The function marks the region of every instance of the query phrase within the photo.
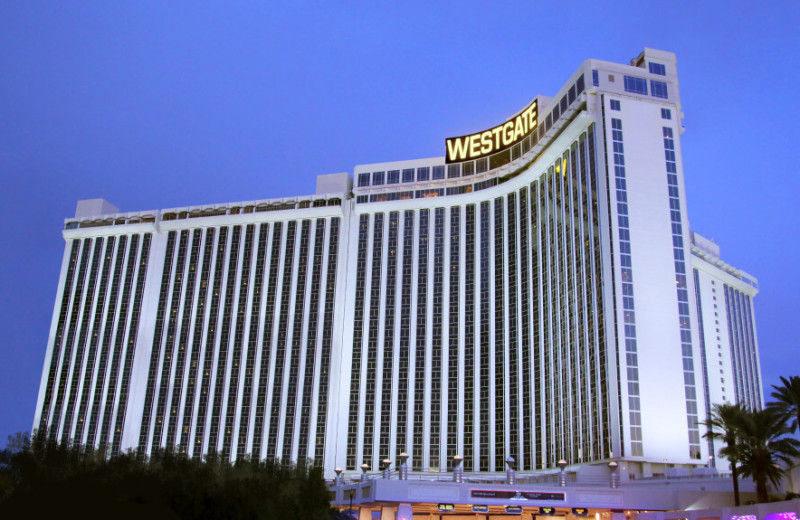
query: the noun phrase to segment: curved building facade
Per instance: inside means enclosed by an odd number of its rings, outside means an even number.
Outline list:
[[[64,257],[34,426],[60,439],[110,451],[172,449],[197,457],[214,451],[231,460],[247,455],[287,460],[312,459],[332,475],[335,466],[352,473],[407,452],[412,472],[449,472],[454,456],[461,455],[466,472],[502,472],[510,456],[520,471],[549,470],[562,458],[571,466],[623,460],[630,475],[649,475],[669,465],[686,467],[713,464],[714,447],[702,439],[701,422],[713,402],[763,403],[752,300],[758,290],[755,279],[721,261],[717,245],[689,231],[680,147],[681,113],[675,55],[647,49],[627,65],[587,60],[553,98],[539,96],[517,114],[489,130],[446,140],[446,157],[357,166],[353,173],[320,176],[314,195],[123,214],[103,200],[80,201],[76,217],[66,220]]]

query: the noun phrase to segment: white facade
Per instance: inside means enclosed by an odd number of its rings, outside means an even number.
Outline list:
[[[67,220],[65,256],[34,426],[75,442],[118,450],[172,447],[196,457],[214,450],[232,459],[248,454],[292,460],[304,458],[352,472],[407,451],[412,471],[448,471],[454,455],[463,455],[466,472],[501,472],[509,455],[523,472],[553,468],[559,459],[578,465],[621,459],[633,476],[653,473],[655,466],[707,464],[709,448],[697,423],[705,419],[707,404],[726,399],[761,404],[750,278],[692,252],[680,152],[681,115],[675,55],[647,49],[628,66],[588,59],[553,98],[540,97],[513,118],[520,137],[491,156],[446,164],[444,157],[358,166],[352,175],[322,176],[314,196],[122,214],[80,215]],[[730,334],[717,334],[714,293],[704,286],[712,280],[730,299]],[[726,352],[721,367],[735,383],[717,385],[711,344]],[[499,130],[483,132],[485,147],[506,138]]]

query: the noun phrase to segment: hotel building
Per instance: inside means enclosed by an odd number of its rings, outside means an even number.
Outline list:
[[[465,473],[500,473],[511,456],[519,473],[551,470],[562,459],[572,468],[619,461],[631,477],[716,464],[701,425],[711,404],[727,401],[762,406],[761,383],[752,299],[758,291],[756,279],[722,261],[717,244],[689,231],[681,152],[682,115],[675,55],[647,48],[627,65],[587,59],[553,97],[538,96],[516,115],[488,130],[445,140],[445,157],[355,166],[354,172],[319,176],[315,195],[124,213],[102,199],[82,201],[64,228],[65,248],[34,425],[58,439],[115,452],[169,448],[197,457],[214,451],[231,460],[247,455],[286,460],[313,459],[331,477],[336,466],[351,474],[407,452],[410,472],[447,472],[460,454]]]

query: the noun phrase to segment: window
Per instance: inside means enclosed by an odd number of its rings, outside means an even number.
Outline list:
[[[361,173],[359,174],[358,175],[358,187],[370,186],[370,173]]]
[[[385,176],[385,172],[381,171],[379,172],[373,172],[373,180],[372,184],[375,186],[382,185],[384,184]]]
[[[430,168],[428,167],[420,167],[422,168],[417,168],[417,180],[420,181],[426,181],[430,179]]]
[[[592,70],[592,83],[595,87],[599,86],[599,74],[597,70]]]
[[[625,75],[624,78],[624,88],[626,92],[630,92],[634,93],[647,95],[647,83],[645,79]]]
[[[413,182],[414,180],[414,170],[413,168],[411,169],[404,169],[402,173],[402,182]]]
[[[445,175],[445,169],[443,165],[441,166],[434,166],[433,169],[433,179],[436,180],[440,179],[444,179]]]
[[[610,106],[611,110],[618,111],[620,111],[621,107],[620,101],[619,100],[611,99],[610,102]]]
[[[671,120],[671,113],[670,109],[662,108],[661,111],[661,115],[662,119],[669,120]]]
[[[665,65],[651,62],[649,64],[649,72],[653,74],[661,75],[662,76],[666,76],[666,70]]]
[[[651,80],[650,82],[652,95],[655,97],[666,99],[668,98],[667,84],[661,81]]]
[[[388,171],[387,178],[387,184],[395,184],[399,183],[400,177],[400,171],[398,170],[390,170],[392,171]]]

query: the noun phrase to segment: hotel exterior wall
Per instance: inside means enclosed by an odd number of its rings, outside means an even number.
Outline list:
[[[56,438],[118,450],[173,447],[196,457],[215,450],[232,459],[248,454],[279,459],[314,458],[330,475],[336,465],[352,472],[407,451],[413,471],[448,471],[454,454],[463,455],[466,471],[501,472],[509,455],[523,472],[553,468],[560,458],[577,465],[616,459],[636,463],[704,464],[710,447],[700,442],[696,420],[705,418],[708,352],[703,353],[694,278],[687,262],[689,236],[680,145],[680,109],[674,54],[646,50],[640,60],[664,65],[664,76],[644,68],[587,60],[553,98],[536,97],[541,118],[551,121],[526,146],[514,145],[511,162],[490,171],[453,169],[440,158],[356,166],[356,180],[380,172],[380,186],[358,185],[330,206],[323,196],[116,215],[67,222],[65,254],[34,428],[49,427]],[[743,335],[730,357],[742,366],[739,396],[757,387],[758,369],[750,302],[737,295],[734,310],[749,309],[753,340]],[[665,83],[666,98],[628,91],[628,76]],[[441,179],[419,181],[413,171],[438,168]],[[347,185],[341,174],[323,184]]]
[[[513,455],[523,469],[538,469],[553,465],[561,456],[576,462],[605,458],[612,445],[607,411],[605,420],[592,418],[589,409],[606,410],[610,398],[606,380],[598,375],[607,373],[605,338],[602,334],[602,313],[589,317],[589,309],[602,304],[600,266],[601,257],[599,227],[574,217],[577,242],[591,241],[587,254],[552,253],[560,266],[587,278],[579,287],[574,283],[563,309],[535,307],[535,302],[560,296],[543,284],[552,276],[555,283],[559,277],[548,272],[549,262],[531,264],[534,254],[544,258],[548,239],[536,230],[553,225],[530,214],[544,212],[554,203],[542,189],[552,189],[569,199],[571,177],[554,187],[552,179],[562,179],[561,168],[569,163],[571,146],[580,151],[583,170],[574,169],[575,192],[580,192],[581,184],[590,178],[585,194],[571,207],[558,207],[558,220],[588,210],[596,180],[591,177],[595,154],[588,155],[593,128],[585,116],[568,128],[527,173],[498,187],[467,195],[396,202],[391,208],[380,205],[356,205],[355,213],[364,229],[351,228],[348,279],[357,281],[349,287],[348,300],[355,302],[346,318],[354,323],[354,335],[346,334],[344,344],[355,341],[349,376],[360,378],[352,387],[347,446],[338,445],[338,451],[347,450],[346,469],[355,471],[363,462],[374,469],[382,459],[407,450],[414,470],[447,470],[451,455],[464,454],[467,471],[503,471],[505,458]],[[399,218],[403,234],[410,215],[415,224],[411,298],[418,310],[408,318],[410,347],[399,346],[403,315],[392,310],[395,322],[385,325],[387,292],[395,295],[388,308],[397,310],[403,289],[396,278],[393,290],[385,284],[389,262],[403,261],[405,250],[390,253],[392,218]],[[571,349],[576,363],[579,343],[594,360],[590,375],[586,372],[582,394],[567,390],[574,399],[583,398],[574,418],[565,399],[548,412],[544,399],[558,388],[569,389],[568,378],[577,383],[577,374],[553,359],[546,369],[557,383],[538,382],[537,395],[529,396],[526,387],[537,384],[533,374],[521,374],[521,366],[535,367],[534,359],[549,359],[552,353],[546,344]],[[408,409],[411,416],[405,440],[395,438],[397,395],[393,393],[388,412],[371,407],[381,400],[383,370],[394,378],[391,388],[398,389],[397,347],[409,349],[409,375],[424,363],[423,400],[409,395]],[[547,321],[558,327],[559,315],[574,311],[578,301],[587,324],[580,341],[573,340],[577,330],[557,330],[549,339],[535,332],[534,322]],[[576,239],[557,226],[549,237],[565,248]],[[373,425],[387,428],[391,441],[382,447],[370,433]],[[476,358],[471,382],[465,371],[467,341]],[[472,340],[466,335],[464,309],[467,302],[474,308],[471,319]],[[466,417],[460,403],[470,402],[465,383],[473,390],[472,416]],[[544,411],[539,420],[541,431],[535,435],[532,422],[536,410]],[[473,271],[466,272],[466,247],[473,251]],[[466,281],[473,275],[474,285],[467,297]],[[520,297],[523,290],[532,295],[533,305]],[[563,413],[577,424],[554,420]],[[475,219],[470,230],[465,227],[470,214]],[[387,344],[386,329],[396,336]],[[484,272],[478,268],[483,260],[489,262]],[[371,332],[369,328],[369,313],[374,312]],[[473,244],[462,238],[475,235]],[[578,288],[587,294],[573,297]],[[473,438],[463,435],[465,425]],[[383,248],[376,253],[376,240]],[[552,181],[542,188],[545,177]],[[448,304],[457,299],[458,308]],[[457,444],[447,441],[450,434]]]
[[[240,456],[254,450],[252,425],[257,403],[256,389],[270,389],[276,381],[275,374],[292,373],[298,381],[283,377],[280,394],[262,396],[276,405],[276,415],[265,409],[274,430],[256,452],[261,456],[322,458],[328,415],[336,410],[337,387],[329,369],[336,360],[325,360],[341,350],[337,339],[340,333],[335,277],[345,276],[338,255],[344,212],[339,208],[313,208],[292,214],[291,220],[278,213],[254,214],[169,222],[144,226],[148,233],[128,233],[130,226],[65,231],[68,269],[72,249],[76,245],[78,253],[73,261],[80,271],[83,247],[90,252],[112,242],[148,240],[147,283],[143,286],[136,337],[119,344],[137,348],[134,356],[128,359],[126,350],[120,352],[119,367],[114,368],[114,349],[107,350],[112,360],[97,362],[98,372],[112,379],[104,383],[71,351],[70,362],[50,362],[62,349],[49,348],[47,363],[65,383],[61,393],[76,409],[105,400],[106,413],[97,415],[101,425],[79,430],[80,417],[69,417],[48,402],[47,380],[45,376],[37,410],[36,429],[56,425],[50,432],[56,438],[99,447],[107,445],[112,454],[131,447],[147,453],[158,447],[174,446],[180,451],[196,456],[213,450]],[[265,292],[276,290],[267,278],[272,270],[296,282],[274,294],[289,306],[275,315],[288,329],[281,335],[275,327],[269,345],[273,351],[293,341],[292,356],[283,356],[284,370],[276,369],[276,354],[263,367],[254,347],[263,340],[266,298],[255,304],[253,293],[259,289],[257,267]],[[104,278],[99,258],[87,257],[84,280],[73,280],[60,289],[59,299],[67,303],[68,315],[74,305],[91,306],[95,296],[104,294],[99,287],[76,298],[76,281],[89,289],[92,278]],[[204,422],[196,419],[203,391],[209,394],[208,413]],[[109,283],[105,290],[109,301],[123,302],[124,296]],[[277,228],[295,228],[295,238],[288,248],[286,235],[277,235]],[[251,383],[249,413],[241,411],[247,383]],[[304,288],[296,287],[298,271],[306,270]],[[296,253],[293,265],[283,262],[288,249]],[[120,377],[131,378],[124,385],[118,380],[111,393],[108,385]],[[89,328],[76,322],[75,336]],[[97,322],[114,330],[114,319]],[[314,353],[313,364],[306,362],[305,352]],[[215,378],[223,360],[226,374]],[[216,449],[209,444],[210,435],[217,437]],[[190,386],[193,390],[193,402],[186,401]],[[299,388],[294,399],[289,399],[291,388]],[[260,246],[281,248],[275,254]],[[309,328],[316,333],[317,340],[309,339]],[[300,429],[311,432],[300,440]],[[199,369],[208,370],[205,383]],[[269,368],[269,377],[264,379],[262,369]],[[314,310],[316,330],[310,325]],[[262,321],[256,326],[250,326],[253,319]],[[227,293],[230,300],[219,305]],[[82,340],[88,351],[92,343]],[[238,248],[231,247],[238,235]],[[129,307],[136,301],[128,297]]]

